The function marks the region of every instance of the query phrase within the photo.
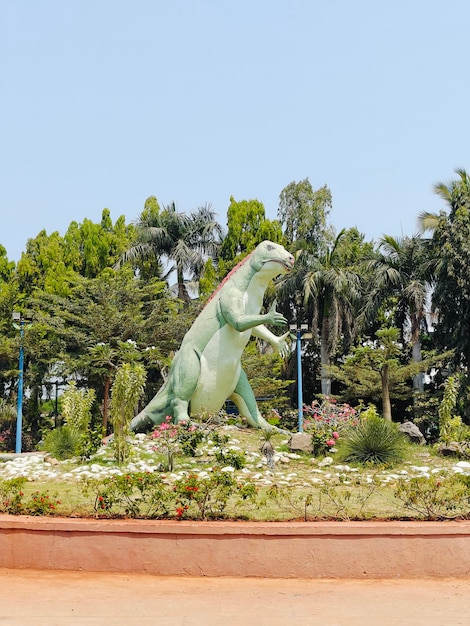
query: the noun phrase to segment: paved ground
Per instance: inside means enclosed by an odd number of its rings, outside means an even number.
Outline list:
[[[291,624],[311,626],[467,626],[470,622],[470,579],[369,581],[202,578],[157,577],[145,575],[107,574],[0,569],[0,626],[155,626],[239,626],[282,626]]]

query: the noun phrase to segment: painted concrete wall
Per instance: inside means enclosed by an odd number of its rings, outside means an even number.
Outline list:
[[[29,517],[0,515],[0,567],[17,568],[149,573],[154,575],[262,577],[271,578],[366,578],[425,578],[464,577],[470,575],[470,522],[355,522],[277,523],[160,521],[140,520],[107,520]]]

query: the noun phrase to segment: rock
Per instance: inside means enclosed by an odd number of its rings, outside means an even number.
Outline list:
[[[329,457],[325,457],[323,460],[318,463],[318,467],[325,467],[331,465],[333,462],[333,458]]]
[[[313,447],[312,443],[311,436],[306,433],[294,433],[291,438],[289,444],[290,450],[296,450],[309,453],[313,453]]]
[[[443,456],[449,456],[460,455],[461,453],[459,444],[456,442],[451,442],[449,443],[440,445],[437,449],[438,453]]]
[[[408,436],[412,441],[421,445],[426,445],[426,440],[424,436],[419,429],[413,422],[409,421],[405,421],[399,425],[399,430]]]
[[[440,445],[437,452],[443,456],[453,456],[457,455],[459,456],[470,457],[470,442],[465,441],[461,442],[452,441],[446,444]]]
[[[46,459],[47,459],[47,463],[51,466],[55,466],[60,465],[60,461],[58,461],[55,457],[49,456],[47,456]]]

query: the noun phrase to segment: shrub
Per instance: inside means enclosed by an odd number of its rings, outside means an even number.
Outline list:
[[[41,447],[55,458],[59,460],[63,460],[71,458],[78,455],[81,449],[82,438],[79,432],[68,426],[63,426],[48,432],[45,436],[44,441]]]
[[[426,477],[413,478],[408,481],[400,480],[395,490],[395,497],[401,501],[406,508],[418,514],[421,519],[432,520],[454,519],[458,517],[468,519],[470,512],[469,492],[470,480],[468,476],[458,474],[450,477],[444,477],[437,475]]]
[[[320,402],[315,399],[309,407],[304,407],[304,431],[311,434],[313,450],[313,455],[323,455],[336,445],[340,437],[343,430],[348,426],[353,426],[357,424],[358,419],[356,410],[347,404],[337,404],[335,400],[327,397]]]
[[[154,450],[164,455],[166,468],[169,471],[173,470],[174,464],[174,458],[179,454],[190,456],[194,456],[198,445],[203,440],[203,432],[196,425],[185,422],[174,424],[171,416],[167,416],[164,422],[158,425],[152,433],[152,437],[155,441]]]
[[[362,418],[358,425],[345,431],[340,448],[341,456],[346,461],[372,464],[391,465],[400,461],[404,458],[406,447],[406,441],[403,435],[399,430],[397,424],[388,421],[376,416]]]
[[[57,505],[61,504],[56,494],[51,496],[47,491],[35,491],[31,496],[29,500],[24,500],[25,495],[23,489],[27,480],[24,476],[4,481],[0,481],[0,512],[15,515],[51,515],[57,513]]]
[[[195,474],[189,474],[175,483],[174,490],[177,499],[176,516],[179,519],[186,515],[203,519],[220,517],[225,509],[230,497],[238,488],[237,482],[230,472],[216,471],[205,477],[200,477]]]
[[[459,386],[459,380],[454,376],[450,376],[445,382],[443,398],[438,410],[439,420],[439,437],[440,441],[447,443],[454,441],[464,440],[466,436],[466,430],[459,415],[453,414],[457,401]]]
[[[22,499],[24,495],[23,489],[27,479],[24,477],[19,477],[4,481],[0,481],[0,512],[16,515],[23,513],[23,508]]]
[[[225,466],[230,466],[237,470],[245,468],[246,463],[246,457],[243,452],[239,452],[235,450],[224,449],[219,449],[215,454],[216,459],[219,464]]]
[[[94,499],[94,508],[97,516],[120,516],[158,518],[167,517],[169,510],[169,502],[173,500],[173,495],[168,489],[160,474],[138,472],[131,474],[114,476],[101,479],[90,480],[82,487],[86,496],[91,495]]]
[[[129,444],[127,439],[129,434],[129,427],[139,400],[143,393],[146,379],[146,371],[142,364],[138,363],[124,363],[116,372],[114,383],[113,382],[110,410],[111,419],[114,429],[114,434],[113,445],[115,452],[115,457],[118,464],[123,464],[126,460],[129,453]]]

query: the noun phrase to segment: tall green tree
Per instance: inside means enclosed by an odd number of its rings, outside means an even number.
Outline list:
[[[15,268],[15,263],[8,260],[7,253],[5,247],[0,244],[0,284],[7,282],[11,279]]]
[[[64,237],[56,231],[48,235],[44,229],[33,239],[29,239],[17,267],[16,273],[20,291],[29,296],[37,290],[66,297],[70,296],[71,292],[79,277],[94,278],[115,264],[121,253],[129,246],[133,229],[125,225],[124,217],[122,215],[113,226],[108,209],[103,209],[101,223],[94,223],[85,217],[83,223],[71,222]]]
[[[227,232],[220,251],[220,256],[224,263],[225,270],[230,269],[264,240],[269,240],[281,244],[283,239],[280,221],[266,219],[264,204],[254,199],[237,201],[231,195],[227,215]]]
[[[334,238],[334,230],[328,224],[328,218],[332,205],[332,198],[330,189],[325,185],[317,190],[314,190],[308,178],[297,182],[293,181],[282,190],[279,199],[278,218],[282,225],[288,248],[293,247],[307,249],[312,253],[318,253],[323,246],[331,244]]]
[[[121,257],[120,263],[128,261],[133,263],[150,259],[163,258],[170,264],[169,272],[176,270],[178,293],[178,297],[187,303],[191,300],[187,288],[185,274],[189,274],[193,280],[197,280],[203,270],[205,261],[208,256],[216,257],[219,251],[222,234],[222,230],[215,218],[215,214],[210,206],[201,207],[189,214],[178,212],[174,203],[161,210],[157,207],[150,211],[145,209],[140,215],[136,223],[136,230],[134,243]]]
[[[434,269],[434,286],[432,303],[435,314],[435,338],[440,349],[455,349],[454,364],[458,367],[467,370],[470,365],[470,193],[470,177],[464,169],[455,170],[459,178],[448,183],[437,183],[434,187],[434,191],[447,204],[448,212],[443,210],[431,220],[429,214],[422,220],[424,226],[433,226],[433,237],[432,242],[435,262]]]
[[[412,359],[418,363],[422,360],[421,349],[421,334],[426,328],[426,308],[427,300],[430,294],[431,284],[429,265],[429,242],[418,235],[410,237],[394,238],[387,235],[380,240],[377,257],[369,262],[368,267],[371,277],[367,294],[365,310],[366,316],[370,319],[376,317],[379,310],[387,298],[393,298],[396,303],[394,314],[396,324],[401,330],[402,342],[409,332],[412,348]],[[418,373],[413,380],[413,385],[415,392],[424,392],[423,373]]]
[[[309,318],[313,334],[320,347],[321,373],[321,393],[326,396],[331,395],[331,358],[338,346],[340,338],[346,350],[354,335],[357,307],[361,294],[361,277],[354,263],[347,260],[347,255],[342,245],[347,246],[348,231],[343,230],[338,235],[331,246],[325,246],[320,256],[301,249],[297,255],[295,272],[286,278],[280,286],[280,298],[297,294],[298,300],[296,305],[303,305],[303,315]],[[297,311],[298,317],[302,313]]]

